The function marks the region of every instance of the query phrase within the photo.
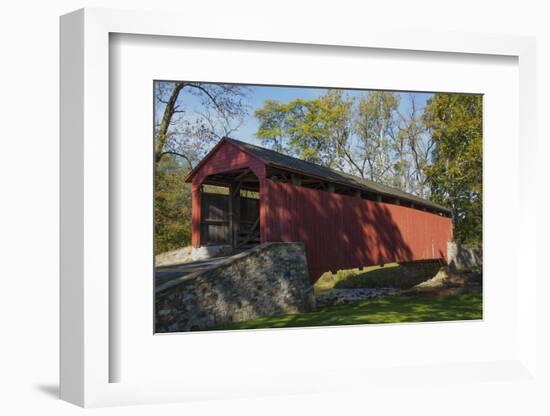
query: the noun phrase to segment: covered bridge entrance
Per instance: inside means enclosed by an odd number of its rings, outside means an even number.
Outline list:
[[[235,248],[245,248],[260,243],[259,222],[259,195],[258,180],[249,169],[243,169],[226,173],[222,175],[214,175],[207,178],[203,184],[201,195],[200,240],[202,245],[230,245]],[[214,185],[208,188],[203,185]]]
[[[250,144],[224,137],[185,179],[192,184],[192,242],[194,247],[225,244],[238,248],[266,242],[303,242],[306,250],[310,279],[314,283],[324,272],[386,263],[446,258],[446,245],[452,238],[452,223],[449,210],[429,201],[387,186],[310,163]],[[226,191],[213,193],[211,187],[221,187]]]

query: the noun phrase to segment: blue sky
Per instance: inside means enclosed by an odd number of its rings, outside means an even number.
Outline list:
[[[255,111],[263,107],[266,100],[277,100],[283,102],[288,102],[297,98],[308,99],[314,99],[327,93],[327,88],[296,87],[278,86],[248,86],[249,92],[247,99],[250,109],[249,113],[238,130],[232,133],[233,138],[257,144],[261,144],[255,136],[259,124],[254,115]],[[199,109],[200,105],[199,98],[191,94],[186,93],[184,89],[180,95],[178,102],[184,105],[187,111],[191,112],[195,109]],[[400,105],[399,110],[406,113],[410,108],[409,92],[395,92],[400,98]],[[427,93],[413,92],[419,112],[421,111],[429,97],[433,95],[432,93]],[[369,90],[351,90],[343,89],[341,90],[353,97],[357,98],[368,94]]]

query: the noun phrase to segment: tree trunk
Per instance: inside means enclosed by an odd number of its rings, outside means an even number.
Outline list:
[[[162,156],[165,145],[166,145],[168,129],[172,118],[176,110],[176,102],[180,92],[186,84],[183,82],[177,82],[174,84],[174,88],[168,101],[165,108],[161,123],[160,124],[155,143],[155,162],[158,163]]]

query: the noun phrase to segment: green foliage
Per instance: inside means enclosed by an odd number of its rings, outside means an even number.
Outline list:
[[[271,100],[264,103],[264,107],[254,112],[260,123],[256,136],[265,143],[263,144],[279,152],[332,168],[349,171],[357,175],[404,189],[422,192],[425,187],[422,180],[425,176],[420,172],[413,172],[413,166],[418,167],[423,158],[422,147],[424,140],[414,105],[414,97],[411,97],[412,114],[402,115],[398,113],[400,98],[398,94],[392,92],[374,91],[362,96],[357,100],[348,96],[341,90],[329,90],[326,94],[318,98],[308,100],[298,99],[285,103]]]
[[[299,98],[287,103],[271,100],[266,101],[264,107],[254,112],[260,123],[257,137],[274,150],[294,156],[304,160],[333,168],[342,167],[343,152],[346,147],[350,129],[349,123],[353,100],[344,96],[341,90],[331,90],[325,95],[316,99],[306,100]]]
[[[229,188],[225,186],[221,186],[211,185],[204,184],[203,186],[202,184],[203,192],[207,193],[225,195],[229,195]]]
[[[423,295],[407,296],[388,296],[380,299],[360,301],[348,304],[326,307],[310,313],[294,314],[262,318],[229,324],[218,329],[228,330],[233,329],[248,329],[319,326],[334,325],[372,324],[410,322],[427,322],[459,320],[475,320],[482,319],[482,295],[478,292],[471,292],[456,295],[440,296],[427,296]]]
[[[427,169],[427,178],[431,188],[431,199],[451,208],[453,217],[455,238],[459,242],[476,244],[482,242],[482,97],[477,95],[451,94],[435,94],[429,101],[426,107],[424,115],[424,124],[428,127],[436,145],[432,152],[432,163]]]
[[[191,189],[189,184],[184,183],[184,177],[188,170],[181,167],[170,155],[164,157],[157,167],[155,174],[155,200],[154,204],[155,212],[155,254],[186,246],[191,243]]]

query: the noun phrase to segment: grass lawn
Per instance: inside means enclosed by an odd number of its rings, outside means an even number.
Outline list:
[[[234,323],[215,329],[247,329],[270,328],[299,327],[334,325],[372,324],[410,322],[464,320],[482,319],[482,293],[470,292],[458,295],[438,296],[417,295],[403,296],[390,296],[378,299],[361,301],[350,304],[333,306],[322,308],[315,312],[299,314],[293,314],[271,317],[260,318],[248,321]]]
[[[313,287],[317,295],[325,293],[335,288],[371,288],[390,287],[402,289],[409,289],[418,284],[434,276],[442,265],[435,263],[421,263],[409,268],[406,272],[396,263],[389,263],[382,266],[372,266],[361,269],[355,269],[341,270],[333,274],[329,272],[322,275]]]

